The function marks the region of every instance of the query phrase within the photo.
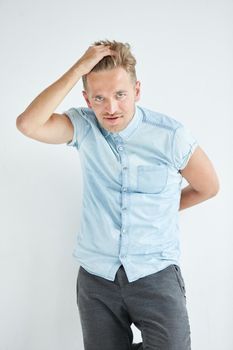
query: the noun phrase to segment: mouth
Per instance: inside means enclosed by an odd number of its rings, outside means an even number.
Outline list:
[[[120,116],[112,117],[104,117],[107,119],[115,119],[123,116],[121,114]]]
[[[107,122],[112,123],[113,123],[119,119],[123,117],[121,116],[117,116],[119,117],[105,117],[104,119],[108,120],[107,121]]]

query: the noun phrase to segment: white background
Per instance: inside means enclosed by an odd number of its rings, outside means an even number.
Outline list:
[[[116,40],[130,43],[137,60],[137,74],[142,86],[142,95],[139,105],[170,115],[189,127],[213,163],[220,179],[221,189],[217,196],[198,205],[180,212],[181,241],[182,253],[181,265],[187,291],[187,300],[192,336],[192,350],[233,350],[233,315],[232,311],[233,281],[233,221],[232,216],[233,181],[232,152],[233,40],[233,2],[229,0],[202,0],[114,1],[22,0],[0,0],[1,65],[0,186],[0,287],[0,350],[68,350],[82,349],[82,337],[75,292],[77,274],[79,266],[72,255],[79,223],[82,192],[82,178],[78,152],[73,148],[63,145],[50,145],[27,138],[16,129],[16,118],[38,94],[70,68],[94,41],[104,39]],[[81,80],[67,96],[56,111],[61,113],[70,107],[87,106],[81,94],[82,87]],[[133,326],[134,343],[141,339],[138,329]]]

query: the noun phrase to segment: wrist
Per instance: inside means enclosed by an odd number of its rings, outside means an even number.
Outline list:
[[[75,74],[80,77],[81,77],[86,74],[85,66],[84,68],[83,66],[79,61],[75,63],[71,68],[71,69],[74,73]]]

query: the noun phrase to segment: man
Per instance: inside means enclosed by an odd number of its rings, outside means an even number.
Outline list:
[[[131,52],[129,44],[106,40],[94,43],[74,65],[59,79],[40,94],[17,119],[17,128],[28,137],[44,142],[53,144],[66,143],[79,151],[84,179],[84,195],[81,222],[74,255],[80,264],[77,282],[77,299],[83,334],[84,350],[118,350],[135,349],[186,350],[191,349],[190,328],[186,305],[186,290],[179,263],[179,240],[178,211],[195,205],[216,195],[219,189],[218,179],[211,162],[186,127],[176,120],[163,114],[135,105],[140,97],[140,83],[137,79],[135,69],[136,61]],[[56,108],[82,76],[84,89],[83,94],[88,107],[71,108],[61,115],[53,112]],[[141,331],[143,343],[133,345],[132,323]],[[181,191],[181,183],[183,176],[190,184]]]

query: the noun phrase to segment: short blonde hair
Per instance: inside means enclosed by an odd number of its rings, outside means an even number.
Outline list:
[[[110,70],[117,67],[121,67],[125,69],[130,75],[132,82],[136,83],[137,79],[135,67],[136,63],[136,59],[132,54],[130,50],[131,46],[127,43],[118,42],[114,40],[113,41],[107,40],[101,40],[93,43],[92,45],[109,45],[111,50],[117,51],[117,55],[111,56],[106,56],[101,59],[93,68],[88,74],[82,76],[83,86],[84,90],[87,90],[87,75],[91,72],[96,72],[106,70]]]

